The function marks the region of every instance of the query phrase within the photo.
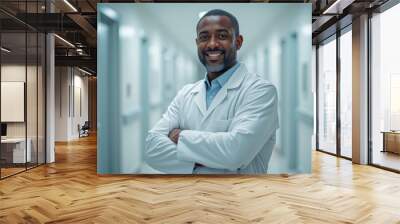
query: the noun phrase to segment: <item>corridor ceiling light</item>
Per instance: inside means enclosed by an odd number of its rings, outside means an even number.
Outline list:
[[[7,53],[10,53],[12,51],[6,48],[2,47],[1,46],[1,51],[3,51]]]
[[[107,16],[112,19],[117,19],[117,13],[113,10],[112,9],[107,7],[108,8],[103,8],[101,11]]]
[[[90,76],[92,76],[92,74],[87,71],[82,69],[78,67],[78,71],[79,70],[84,73]]]
[[[65,39],[60,36],[56,34],[53,35],[65,43],[73,48],[75,48],[75,45],[74,45]]]
[[[78,12],[78,10],[69,2],[67,1],[69,0],[64,0],[64,1],[74,12]]]

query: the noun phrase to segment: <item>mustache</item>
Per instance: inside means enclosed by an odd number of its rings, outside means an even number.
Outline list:
[[[225,53],[225,49],[221,48],[216,48],[210,49],[212,48],[208,48],[204,50],[203,49],[202,54],[209,54],[207,53],[211,52],[219,51],[224,54]]]

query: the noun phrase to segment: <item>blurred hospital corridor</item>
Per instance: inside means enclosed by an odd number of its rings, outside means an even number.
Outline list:
[[[112,152],[100,151],[107,155],[100,163],[100,172],[108,170],[114,173],[131,173],[142,172],[147,173],[153,171],[143,161],[144,142],[148,132],[161,117],[177,93],[184,85],[196,82],[205,78],[206,71],[198,58],[196,42],[196,25],[202,15],[212,8],[224,8],[237,17],[244,41],[242,47],[238,52],[238,61],[246,65],[249,72],[256,74],[272,83],[278,89],[279,115],[280,127],[277,132],[277,142],[269,167],[269,173],[278,173],[289,170],[293,173],[310,172],[310,147],[312,139],[303,136],[311,136],[313,132],[313,97],[314,85],[311,74],[311,45],[310,41],[311,29],[307,12],[310,8],[304,7],[300,10],[293,7],[283,5],[261,6],[256,5],[243,7],[219,4],[197,4],[186,6],[174,4],[156,6],[143,4],[130,7],[122,4],[100,6],[99,36],[102,47],[100,51],[99,71],[105,74],[99,79],[100,97],[113,105],[104,102],[99,108],[99,119],[113,117],[120,121],[102,124],[104,132],[100,133],[101,139],[100,145],[107,150],[108,146],[115,148]],[[294,16],[280,18],[281,13],[287,13]]]

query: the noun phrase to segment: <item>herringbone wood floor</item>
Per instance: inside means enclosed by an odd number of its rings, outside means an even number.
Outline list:
[[[73,142],[56,145],[56,163],[40,167],[4,180],[0,181],[0,223],[173,223],[374,223],[400,223],[400,175],[368,166],[351,165],[351,162],[318,152],[313,152],[313,174],[282,176],[118,176],[100,177],[96,175],[96,138],[91,137]]]

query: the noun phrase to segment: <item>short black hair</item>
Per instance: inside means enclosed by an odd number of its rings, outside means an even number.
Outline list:
[[[233,26],[236,38],[240,33],[239,29],[239,25],[237,20],[235,16],[228,12],[224,10],[218,9],[214,9],[209,11],[201,17],[197,24],[196,29],[197,30],[200,23],[205,17],[210,16],[225,16],[229,18]]]

